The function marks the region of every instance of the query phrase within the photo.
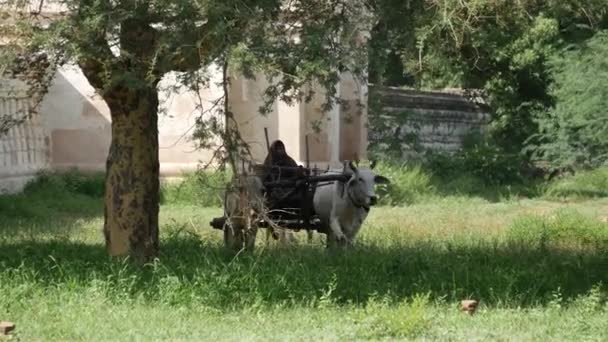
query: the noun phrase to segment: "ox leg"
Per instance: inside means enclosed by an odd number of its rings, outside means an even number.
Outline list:
[[[330,231],[327,235],[327,247],[330,248],[338,246],[343,246],[346,241],[346,237],[343,232],[340,224],[337,218],[334,216],[330,221]]]
[[[360,229],[360,225],[358,225],[353,227],[349,234],[346,234],[346,246],[349,247],[349,248],[354,246],[356,237]]]
[[[350,248],[352,248],[354,245],[354,238],[348,237],[347,237],[345,241],[345,247]]]
[[[340,224],[337,218],[334,216],[330,221],[330,226],[331,230],[337,241],[342,241],[346,239],[346,238],[343,232]]]

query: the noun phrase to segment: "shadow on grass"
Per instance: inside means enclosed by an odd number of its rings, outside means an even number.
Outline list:
[[[604,251],[571,251],[545,248],[537,249],[509,246],[487,242],[461,246],[446,244],[416,243],[406,246],[391,247],[360,246],[355,250],[343,254],[329,255],[323,248],[302,246],[291,249],[260,249],[253,255],[230,256],[219,244],[205,242],[193,234],[179,233],[163,240],[160,260],[142,269],[123,261],[109,260],[102,245],[89,245],[64,241],[4,243],[0,249],[0,283],[5,283],[6,289],[28,284],[46,291],[67,288],[77,292],[95,286],[103,289],[110,299],[121,301],[128,298],[188,306],[205,306],[223,309],[262,305],[315,305],[326,299],[340,304],[364,302],[372,296],[383,296],[397,301],[421,293],[431,293],[431,298],[455,301],[470,297],[477,298],[489,305],[528,306],[547,303],[558,289],[565,300],[586,293],[595,285],[608,282],[608,254]]]
[[[71,220],[80,218],[87,219],[98,217],[103,214],[103,201],[101,197],[87,194],[70,192],[61,186],[49,185],[39,185],[36,183],[27,187],[23,193],[15,194],[6,194],[0,195],[0,221],[4,227],[8,221],[22,221],[47,223],[58,219],[67,218]]]
[[[544,196],[544,184],[539,181],[529,181],[525,184],[497,185],[487,185],[478,180],[473,177],[458,177],[450,181],[434,179],[434,183],[437,193],[441,197],[451,196],[470,197],[476,197],[481,198],[491,203],[495,203],[514,198],[525,198],[532,199]]]

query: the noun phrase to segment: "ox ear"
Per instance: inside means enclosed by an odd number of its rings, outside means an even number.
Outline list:
[[[351,175],[355,172],[352,166],[352,163],[348,161],[344,161],[343,164],[343,174],[347,175]]]
[[[357,168],[353,162],[354,161],[350,161],[349,160],[348,165],[352,171],[357,172]]]
[[[370,169],[372,170],[376,167],[377,161],[375,160],[371,160],[370,163]]]
[[[374,178],[374,182],[377,184],[390,184],[390,180],[387,178],[381,175],[375,175]]]

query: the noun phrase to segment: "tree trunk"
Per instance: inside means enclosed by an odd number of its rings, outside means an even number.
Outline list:
[[[112,139],[106,166],[105,194],[104,231],[108,253],[112,256],[129,256],[138,263],[146,262],[155,257],[158,251],[159,176],[158,111],[158,93],[155,86],[147,86],[137,89],[117,87],[104,95],[112,116]]]

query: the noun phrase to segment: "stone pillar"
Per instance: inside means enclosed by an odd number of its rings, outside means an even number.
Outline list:
[[[348,73],[343,73],[341,79],[341,89],[340,96],[343,103],[340,109],[340,160],[366,159],[367,153],[367,86]]]
[[[263,103],[263,94],[269,84],[266,78],[260,74],[255,75],[255,80],[248,79],[241,75],[233,74],[231,81],[229,92],[229,107],[236,119],[239,131],[244,141],[249,144],[253,159],[258,163],[262,163],[267,154],[267,149],[264,128],[268,128],[268,137],[270,143],[279,138],[278,104],[275,102],[270,113],[263,115],[258,112]]]
[[[330,146],[329,161],[333,164],[339,163],[341,159],[340,157],[341,137],[341,113],[342,109],[338,102],[336,103],[328,114],[329,114],[329,137],[328,141]],[[342,81],[339,81],[336,85],[336,92],[341,99],[341,85]]]
[[[298,102],[293,103],[290,105],[279,99],[277,105],[278,127],[278,133],[279,139],[283,141],[285,145],[287,153],[296,161],[304,165],[306,161],[305,146],[305,138],[303,134],[303,109],[304,107],[302,103]]]
[[[361,79],[355,78],[353,74],[349,73],[342,73],[341,78],[341,89],[340,96],[343,101],[340,114],[341,140],[340,159],[345,160],[352,160],[356,158],[362,160],[367,159],[368,133],[368,97],[367,70]],[[374,21],[370,13],[364,12],[360,14],[362,19],[358,22],[359,30],[359,34],[355,37],[354,44],[359,48],[365,46],[370,37],[371,23]],[[362,53],[366,53],[364,49]]]
[[[316,164],[325,164],[331,159],[331,150],[329,141],[331,132],[331,127],[329,121],[328,113],[323,113],[322,106],[325,100],[324,90],[318,85],[311,85],[316,91],[310,102],[302,103],[303,110],[300,143],[301,148],[300,155],[305,157],[306,153],[305,140],[308,134],[310,162],[313,167]]]

